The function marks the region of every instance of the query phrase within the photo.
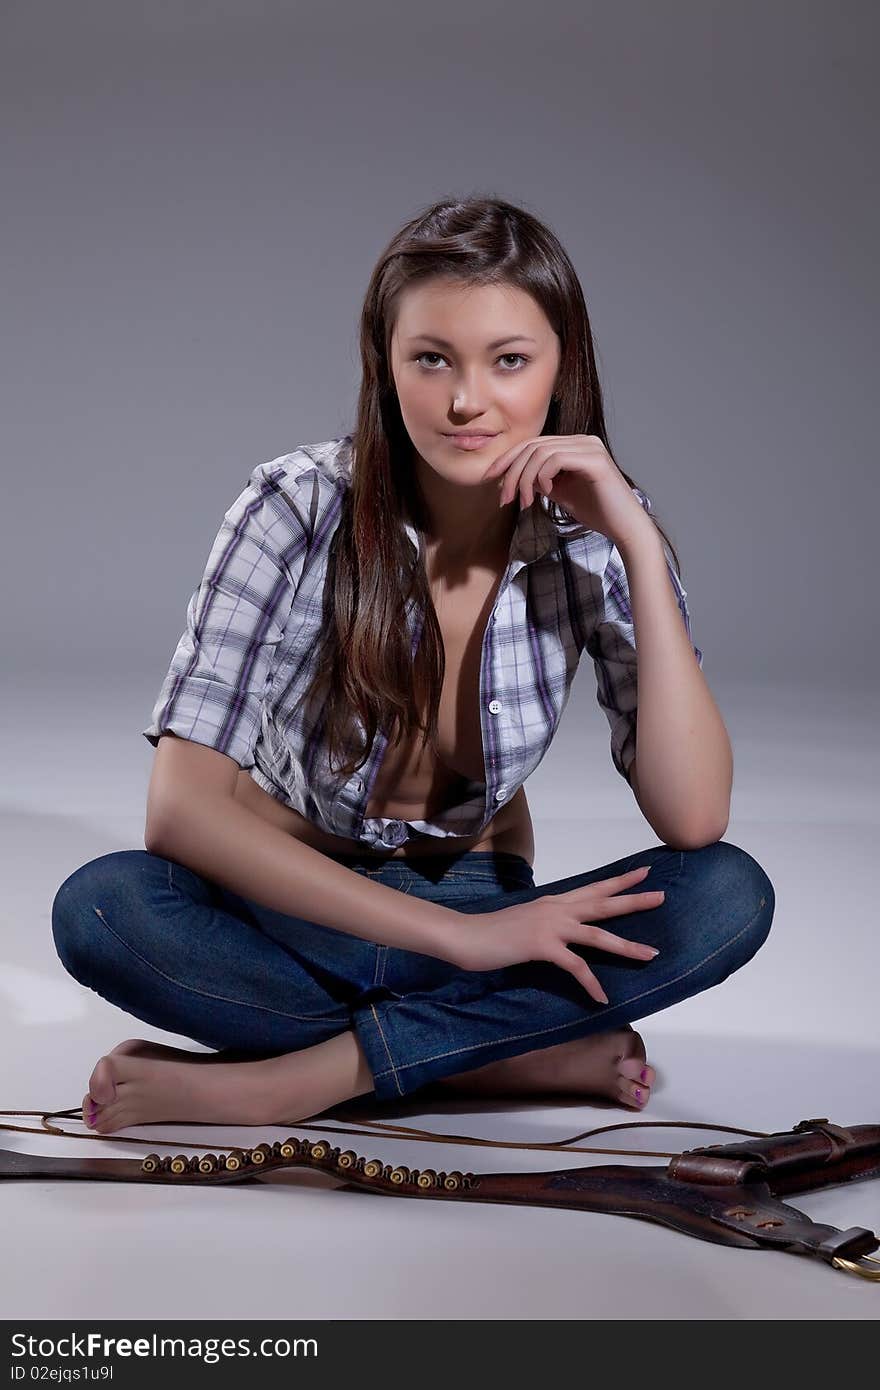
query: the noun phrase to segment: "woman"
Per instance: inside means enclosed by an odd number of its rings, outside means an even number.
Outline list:
[[[260,464],[224,517],[145,735],[155,747],[144,849],[113,852],[81,866],[58,890],[51,915],[57,952],[73,976],[136,1017],[217,1050],[203,1055],[129,1039],[96,1063],[83,1102],[84,1121],[99,1133],[166,1120],[289,1125],[359,1095],[394,1098],[432,1087],[498,1096],[530,1092],[602,1096],[633,1110],[645,1107],[656,1073],[631,1022],[717,984],[749,960],[767,936],[775,907],[772,883],[751,855],[721,839],[728,822],[732,772],[731,742],[701,671],[675,555],[644,494],[610,456],[588,313],[574,268],[554,234],[524,209],[492,198],[439,203],[401,229],[378,260],[361,317],[362,381],[354,433]],[[533,883],[534,837],[523,783],[551,745],[583,651],[592,657],[615,764],[662,844],[547,885]]]

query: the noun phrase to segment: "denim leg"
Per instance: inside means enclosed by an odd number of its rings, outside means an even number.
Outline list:
[[[481,911],[487,898],[496,898],[496,907],[521,899],[512,896],[522,888],[534,888],[534,876],[529,862],[521,856],[497,851],[468,851],[454,858],[447,856],[410,857],[406,859],[390,859],[378,867],[357,856],[333,856],[365,876],[404,893],[426,899],[457,911]],[[374,984],[377,995],[397,997],[419,988],[432,987],[453,979],[461,973],[460,967],[444,959],[401,948],[378,945]],[[357,1003],[363,1005],[371,1001],[362,997]]]
[[[608,1006],[596,1002],[570,973],[549,962],[526,962],[492,971],[458,971],[450,978],[443,963],[420,957],[424,986],[385,1001],[370,1001],[353,1009],[354,1024],[374,1077],[375,1095],[380,1099],[404,1096],[439,1079],[507,1058],[635,1021],[720,983],[754,956],[768,935],[775,906],[774,888],[762,867],[746,852],[729,842],[719,841],[695,850],[673,850],[660,845],[587,872],[543,885],[519,888],[457,904],[459,912],[489,912],[622,874],[645,863],[652,866],[647,878],[625,893],[661,888],[667,896],[659,907],[607,919],[600,924],[616,934],[660,948],[654,960],[640,961],[569,943],[588,962],[609,999]]]
[[[177,863],[141,850],[121,850],[99,857],[76,870],[58,889],[52,908],[52,929],[56,949],[64,966],[75,978],[118,1007],[153,1026],[191,1038],[211,1048],[238,1050],[264,1056],[302,1049],[350,1028],[350,1001],[363,995],[375,972],[376,944],[323,928],[333,938],[344,969],[339,976],[296,949],[301,927],[304,935],[314,925],[272,913],[275,940],[254,920],[253,905]]]

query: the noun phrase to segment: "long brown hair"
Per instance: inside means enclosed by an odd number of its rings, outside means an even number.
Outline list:
[[[444,277],[459,285],[510,284],[530,294],[541,307],[560,340],[559,399],[552,399],[542,434],[596,434],[610,452],[589,317],[578,276],[556,235],[527,210],[494,197],[440,200],[403,226],[380,255],[369,282],[360,319],[362,373],[352,447],[351,481],[331,545],[323,601],[324,646],[306,697],[321,708],[330,760],[343,759],[336,771],[348,776],[363,765],[379,728],[393,744],[422,731],[422,749],[437,738],[437,717],[445,667],[443,643],[422,556],[415,564],[404,521],[425,530],[425,515],[410,467],[411,444],[400,413],[391,367],[391,340],[402,290],[417,282]],[[416,655],[412,655],[405,611],[412,596],[426,617]],[[556,524],[567,523],[567,535],[588,534],[567,511],[548,498],[547,509]],[[651,516],[681,574],[677,552],[652,511]],[[359,748],[354,737],[353,714],[361,720],[367,739]],[[620,472],[630,486],[638,486],[622,468]]]

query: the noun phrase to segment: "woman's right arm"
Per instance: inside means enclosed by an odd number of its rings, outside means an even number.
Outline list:
[[[185,739],[163,736],[158,742],[150,784],[144,842],[148,852],[171,859],[243,897],[269,908],[375,942],[414,951],[456,964],[463,924],[461,914],[440,904],[428,902],[366,878],[279,829],[234,799],[238,764],[227,755]]]
[[[585,960],[569,948],[572,943],[605,950],[644,961],[656,954],[656,948],[606,931],[584,918],[608,918],[660,906],[663,892],[634,893],[649,866],[563,893],[545,895],[489,913],[465,915],[365,878],[263,819],[234,798],[239,765],[227,755],[185,739],[165,736],[159,738],[149,792],[145,844],[147,851],[179,863],[243,897],[273,909],[368,940],[433,956],[467,970],[492,970],[526,961],[549,960],[575,976],[595,1000],[609,1002]]]

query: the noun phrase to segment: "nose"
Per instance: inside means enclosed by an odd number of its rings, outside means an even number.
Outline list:
[[[478,381],[474,378],[468,378],[459,382],[454,392],[453,399],[453,408],[454,412],[467,418],[478,418],[485,413],[484,403],[486,398],[486,392],[480,388]]]

